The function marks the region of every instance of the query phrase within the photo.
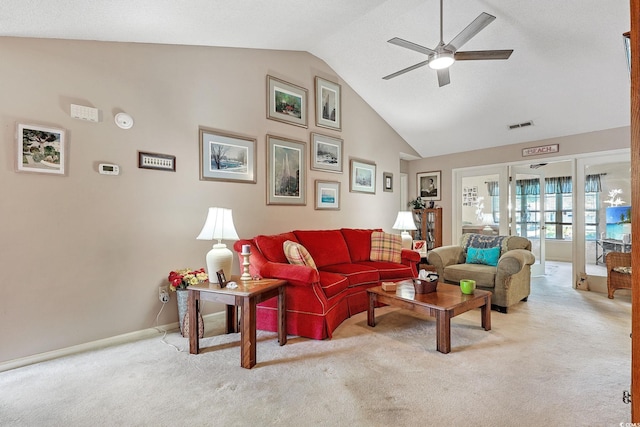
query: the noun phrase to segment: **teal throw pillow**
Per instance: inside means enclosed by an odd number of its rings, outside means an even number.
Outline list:
[[[497,247],[483,249],[470,247],[467,250],[467,254],[466,263],[473,264],[481,264],[493,266],[497,266],[498,260],[500,256],[500,246],[495,246]]]

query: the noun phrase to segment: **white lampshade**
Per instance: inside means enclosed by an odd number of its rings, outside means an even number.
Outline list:
[[[220,241],[225,240],[238,240],[239,238],[234,226],[232,218],[232,209],[217,208],[209,208],[208,214],[204,225],[200,233],[197,237],[198,240],[216,240],[219,242],[214,244],[212,249],[207,253],[206,258],[207,271],[210,283],[218,283],[216,272],[222,269],[227,279],[232,275],[233,253]]]
[[[412,212],[408,211],[399,211],[396,220],[392,228],[398,230],[402,230],[401,234],[402,240],[402,247],[406,249],[411,249],[412,243],[412,239],[411,235],[406,230],[417,230],[416,226],[414,221]]]

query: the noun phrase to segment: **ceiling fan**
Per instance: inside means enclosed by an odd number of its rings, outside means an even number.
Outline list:
[[[434,50],[397,37],[388,40],[389,43],[428,55],[428,59],[419,63],[383,77],[383,79],[388,80],[427,65],[431,68],[437,70],[438,82],[440,87],[450,83],[449,68],[456,60],[491,60],[508,59],[514,50],[457,51],[457,50],[488,25],[496,19],[496,17],[484,12],[479,15],[476,19],[457,35],[452,41],[445,45],[443,38],[443,0],[440,0],[440,42]]]

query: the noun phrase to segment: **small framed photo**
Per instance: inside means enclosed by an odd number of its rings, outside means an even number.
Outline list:
[[[219,286],[222,288],[225,288],[228,282],[227,281],[223,269],[221,269],[216,272],[216,274]]]
[[[323,127],[341,131],[341,85],[321,78],[316,76],[315,79],[316,103],[316,126]]]
[[[417,174],[417,179],[418,197],[425,198],[436,201],[441,199],[441,194],[440,190],[441,184],[441,171],[434,171],[430,172],[422,172]]]
[[[334,181],[329,181],[315,180],[315,210],[340,210],[340,182]]]
[[[375,194],[376,172],[376,164],[372,162],[362,160],[352,159],[350,161],[350,192],[358,192]]]
[[[383,191],[388,192],[393,192],[393,174],[388,172],[383,172]]]
[[[424,240],[414,240],[412,249],[420,253],[422,257],[426,257],[427,252],[427,248],[426,241]]]
[[[149,169],[171,171],[176,172],[176,157],[172,155],[144,152],[138,152],[138,167],[144,169]]]
[[[255,138],[247,137],[212,129],[199,127],[200,155],[200,180],[225,181],[256,184],[256,150],[257,142]]]
[[[306,172],[305,168],[306,158],[306,145],[304,142],[291,140],[270,135],[267,135],[267,205],[306,205]]]
[[[267,75],[267,118],[286,123],[306,128],[308,127],[307,100],[308,93],[307,89],[286,82],[271,76]]]
[[[40,126],[36,125],[18,124],[17,138],[16,145],[17,151],[16,166],[18,172],[30,172],[59,175],[65,175],[66,154],[65,139],[65,131],[61,129]]]
[[[315,133],[311,133],[311,162],[310,167],[314,170],[318,170],[330,172],[342,173],[343,169],[343,140],[341,139]]]

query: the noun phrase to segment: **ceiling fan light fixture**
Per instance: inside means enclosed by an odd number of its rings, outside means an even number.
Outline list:
[[[432,69],[436,70],[443,69],[450,67],[454,62],[454,56],[453,52],[442,51],[444,52],[436,52],[429,60],[428,66]]]

